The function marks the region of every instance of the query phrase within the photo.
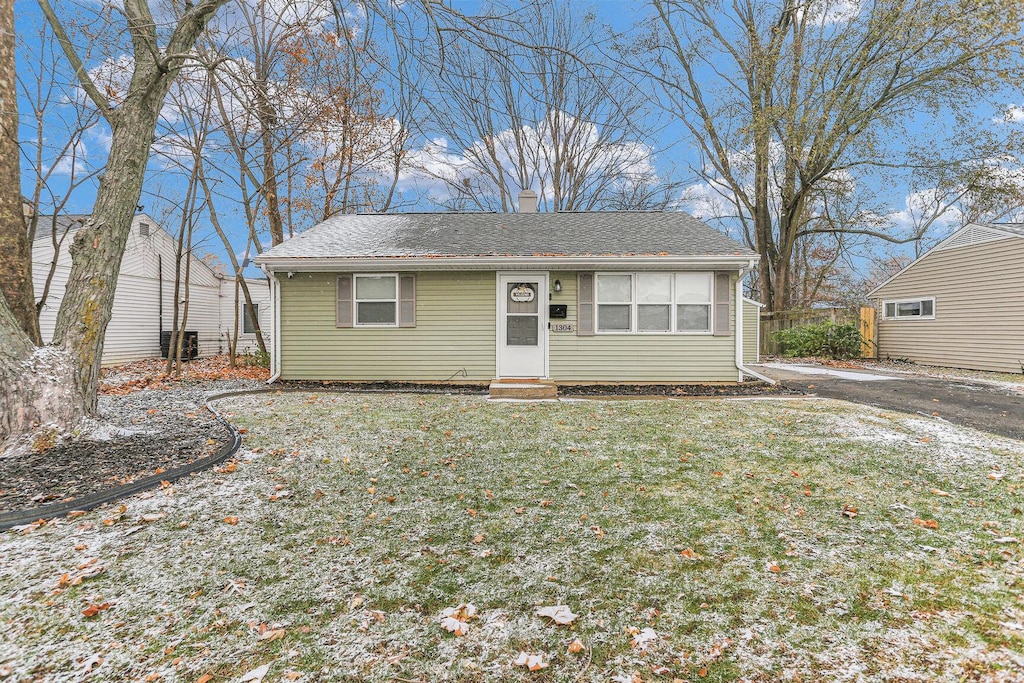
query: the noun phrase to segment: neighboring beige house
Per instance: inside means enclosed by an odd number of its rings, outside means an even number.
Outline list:
[[[742,280],[757,263],[758,255],[683,212],[644,212],[537,213],[529,210],[518,213],[442,213],[336,216],[261,254],[255,261],[271,276],[274,326],[273,379],[486,383],[507,378],[545,379],[560,383],[736,383],[746,375],[759,376],[743,363],[756,361],[758,304],[742,300]]]
[[[111,320],[107,329],[102,362],[105,367],[142,359],[161,357],[161,331],[168,332],[174,327],[173,316],[176,240],[147,215],[138,215],[134,218],[120,270]],[[227,352],[229,336],[234,336],[235,318],[235,279],[218,273],[200,259],[190,255],[188,331],[197,332],[198,356],[209,356]],[[89,217],[84,215],[60,215],[56,221],[56,241],[54,237],[54,222],[51,216],[40,216],[33,248],[33,279],[37,301],[41,298],[57,245],[57,260],[45,305],[40,314],[40,326],[44,342],[51,340],[71,266],[69,249],[75,233]],[[269,345],[271,328],[269,283],[263,278],[247,278],[264,338]],[[251,323],[242,316],[239,320],[238,352],[257,349],[256,339]]]
[[[1017,373],[1024,372],[1024,224],[1018,223],[967,224],[870,293],[878,315],[877,340],[878,357],[882,359],[907,359],[919,364]]]

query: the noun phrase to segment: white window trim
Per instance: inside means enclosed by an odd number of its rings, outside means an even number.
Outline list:
[[[594,335],[608,336],[714,336],[714,273],[710,271],[631,271],[625,272],[605,271],[594,273]],[[711,279],[711,291],[709,291],[708,314],[709,324],[707,330],[694,331],[688,330],[678,330],[677,306],[682,305],[676,298],[676,274],[681,272],[697,272],[709,275]],[[642,331],[638,329],[638,305],[667,305],[654,303],[640,304],[637,299],[637,274],[667,274],[671,276],[672,293],[670,304],[670,331]],[[598,293],[598,278],[608,275],[629,275],[631,279],[631,298],[629,302],[601,302]],[[600,309],[601,305],[630,305],[630,327],[629,331],[600,329]]]
[[[922,297],[882,300],[882,319],[888,321],[910,321],[935,320],[935,296],[930,297]],[[898,316],[900,315],[890,316],[886,315],[886,310],[889,304],[894,304],[898,307],[899,304],[913,303],[921,303],[929,300],[932,304],[932,314],[927,316]]]
[[[400,284],[399,273],[354,273],[352,281],[352,327],[357,328],[399,328]],[[395,283],[395,298],[390,300],[382,299],[372,299],[362,300],[357,297],[358,285],[357,285],[359,277],[372,277],[376,278],[389,277],[393,278]],[[359,323],[358,309],[359,303],[378,303],[391,301],[395,306],[395,315],[393,323]]]

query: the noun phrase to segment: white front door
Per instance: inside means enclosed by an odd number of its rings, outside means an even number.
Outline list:
[[[499,377],[546,377],[546,368],[548,309],[548,295],[547,274],[518,274],[500,274],[498,278],[498,330],[497,366]]]

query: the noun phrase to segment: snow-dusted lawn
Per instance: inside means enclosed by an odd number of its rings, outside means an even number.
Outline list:
[[[247,432],[245,454],[234,472],[207,472],[148,496],[34,529],[0,534],[0,681],[236,681],[266,665],[264,681],[687,680],[1021,680],[1024,648],[1024,445],[926,420],[823,401],[588,401],[534,404],[488,403],[480,397],[266,394],[219,402]],[[479,612],[460,638],[441,627],[442,610],[471,602]],[[578,617],[568,626],[534,615],[540,606],[567,605]],[[512,663],[524,651],[550,664],[535,673]]]

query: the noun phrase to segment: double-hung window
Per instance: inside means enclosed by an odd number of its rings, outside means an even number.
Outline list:
[[[630,332],[632,328],[632,310],[633,306],[632,291],[632,274],[609,274],[597,276],[596,298],[597,308],[597,332]]]
[[[672,273],[639,273],[634,276],[635,280],[637,305],[636,310],[637,332],[672,332]]]
[[[657,333],[710,334],[711,321],[713,273],[684,272],[676,273],[655,272],[651,273],[609,273],[596,275],[596,297],[597,319],[596,332],[601,333]]]
[[[935,315],[934,308],[934,297],[909,300],[889,301],[884,301],[883,314],[883,318],[888,320],[893,319],[934,319]]]
[[[711,316],[713,277],[712,273],[677,273],[675,277],[676,305],[676,330],[685,333],[707,333],[711,331]]]
[[[250,312],[250,307],[244,304],[242,305],[243,313],[243,334],[254,334],[256,329],[255,320],[258,320],[259,312],[259,304],[253,303],[251,307],[251,315]]]
[[[355,275],[354,282],[355,326],[397,326],[398,286],[398,276],[394,274],[386,274],[380,275]]]

